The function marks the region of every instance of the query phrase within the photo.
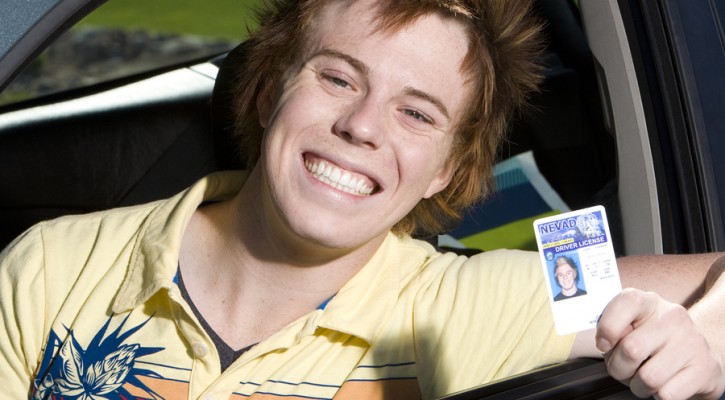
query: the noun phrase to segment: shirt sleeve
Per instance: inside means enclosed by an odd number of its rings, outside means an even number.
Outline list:
[[[0,387],[5,397],[15,399],[28,398],[31,391],[34,372],[43,343],[45,282],[43,269],[44,257],[41,228],[36,226],[11,243],[0,255],[0,372]]]
[[[414,309],[415,346],[421,387],[426,398],[435,398],[528,371],[532,369],[566,360],[572,348],[574,335],[560,336],[555,331],[544,279],[537,253],[507,250],[483,253],[469,259],[451,254],[442,255],[431,262],[417,297]]]

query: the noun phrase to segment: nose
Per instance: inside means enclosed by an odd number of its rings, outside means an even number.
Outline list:
[[[384,134],[383,130],[384,122],[384,112],[379,104],[370,95],[348,105],[343,110],[340,116],[335,123],[333,128],[334,132],[337,136],[350,143],[372,149],[376,149],[381,145]]]

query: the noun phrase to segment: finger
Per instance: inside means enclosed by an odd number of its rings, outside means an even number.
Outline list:
[[[644,320],[655,311],[656,303],[656,295],[639,291],[634,289],[624,289],[621,293],[614,298],[607,306],[601,316],[597,326],[596,343],[599,350],[605,353],[608,352],[618,344],[619,340],[626,336]]]
[[[612,375],[612,371],[610,367],[612,365],[610,359],[611,361],[611,356],[612,352],[610,351],[609,353],[605,353],[604,352],[603,357],[605,361],[605,365],[607,366],[607,372],[610,376],[615,377]],[[628,377],[624,378],[614,378],[617,380],[628,387],[632,386],[630,384],[631,376]]]

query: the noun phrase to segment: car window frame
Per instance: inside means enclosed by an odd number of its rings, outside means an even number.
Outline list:
[[[6,26],[15,26],[11,31],[2,31],[5,37],[0,53],[0,91],[4,90],[15,77],[62,33],[69,29],[84,17],[107,1],[105,0],[56,0],[52,3],[46,0],[46,3],[38,2],[30,9],[18,7],[30,11],[26,14],[19,17],[18,24]],[[8,13],[5,18],[7,18],[12,14]]]

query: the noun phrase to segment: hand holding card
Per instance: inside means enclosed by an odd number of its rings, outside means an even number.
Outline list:
[[[678,398],[719,398],[725,387],[724,372],[717,356],[683,307],[666,301],[655,293],[628,288],[615,297],[606,308],[597,327],[596,338],[597,347],[603,352],[609,374],[630,387],[632,392],[639,397]]]
[[[598,206],[540,219],[533,222],[542,265],[550,294],[550,302],[557,332],[562,335],[594,328],[607,303],[622,290],[604,207]]]
[[[725,389],[725,355],[713,350],[708,342],[713,338],[704,336],[689,313],[684,307],[666,300],[660,294],[630,288],[622,290],[605,212],[602,207],[594,207],[538,220],[534,224],[542,267],[549,292],[555,327],[560,335],[596,328],[596,346],[606,360],[608,372],[611,376],[629,386],[634,394],[640,397],[675,398],[691,398],[718,399]],[[588,344],[576,354],[593,355]],[[641,286],[652,289],[650,282],[638,281]],[[631,265],[628,271],[629,283],[633,283]],[[669,296],[679,297],[665,290]],[[713,306],[719,308],[722,300]],[[586,332],[582,337],[590,338]]]

